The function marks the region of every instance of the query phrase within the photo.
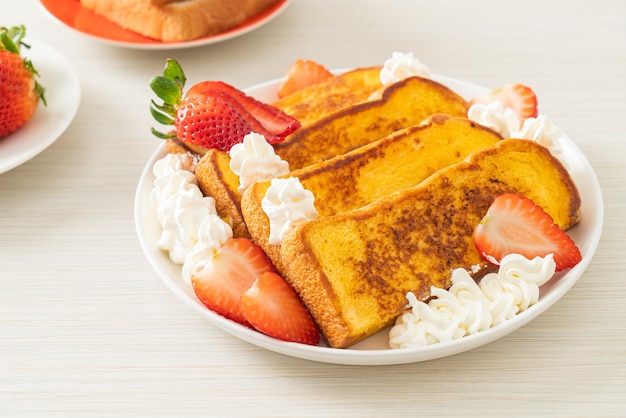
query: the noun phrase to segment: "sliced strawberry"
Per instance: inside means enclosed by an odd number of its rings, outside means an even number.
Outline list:
[[[278,339],[305,344],[315,345],[319,344],[320,338],[319,329],[308,310],[295,291],[284,279],[277,274],[272,272],[262,273],[248,290],[244,292],[241,298],[241,309],[246,320],[257,330]]]
[[[233,145],[242,142],[246,134],[253,132],[263,135],[270,142],[276,142],[281,139],[273,136],[231,96],[219,93],[205,96],[195,96],[184,99],[178,108],[175,125],[177,139],[205,148],[214,148],[228,152]]]
[[[569,236],[554,223],[551,216],[529,199],[522,195],[513,193],[506,193],[496,198],[474,232],[473,238],[479,252],[485,259],[496,264],[505,256],[512,253],[520,254],[529,259],[553,254],[557,272],[574,266],[581,261],[581,253]]]
[[[484,95],[473,98],[469,104],[488,104],[495,101],[499,101],[507,108],[513,109],[518,117],[521,124],[525,119],[538,116],[537,97],[531,88],[521,84],[507,84],[491,91]]]
[[[334,75],[327,69],[324,66],[313,61],[303,60],[299,59],[292,64],[288,69],[285,78],[279,87],[278,92],[278,97],[281,98],[292,94],[301,89],[333,77]]]
[[[163,100],[162,104],[151,101],[150,110],[154,119],[164,125],[174,125],[175,133],[162,133],[153,128],[152,133],[159,138],[168,139],[176,137],[182,141],[191,143],[204,148],[215,148],[227,151],[235,144],[243,141],[244,136],[251,132],[255,132],[264,136],[269,143],[276,143],[282,141],[288,135],[300,127],[300,123],[277,108],[254,99],[241,91],[225,83],[209,81],[199,83],[194,86],[183,96],[183,89],[186,81],[186,77],[179,62],[169,59],[162,76],[153,77],[149,85],[159,98]]]
[[[273,138],[279,138],[283,139],[289,134],[299,128],[300,124],[296,119],[286,114],[279,109],[273,106],[259,101],[230,85],[223,82],[215,81],[205,81],[195,85],[187,92],[186,97],[190,97],[198,95],[203,96],[216,94],[212,92],[220,92],[231,96],[248,112],[270,133]]]
[[[274,271],[273,265],[261,248],[252,243],[248,238],[231,238],[221,247],[212,260],[200,273],[192,278],[193,289],[200,301],[210,309],[221,315],[246,325],[246,321],[241,310],[241,296],[254,282],[262,273]]]

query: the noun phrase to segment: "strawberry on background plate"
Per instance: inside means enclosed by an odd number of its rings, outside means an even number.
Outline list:
[[[241,295],[241,307],[244,317],[257,330],[277,339],[311,345],[318,345],[320,340],[320,331],[308,310],[293,288],[281,277],[273,272],[266,272],[259,276],[252,286]]]
[[[469,104],[488,104],[497,101],[501,102],[505,108],[510,108],[514,110],[521,124],[526,118],[537,117],[538,113],[537,98],[533,91],[530,87],[517,83],[519,84],[507,84],[493,90],[484,95],[478,96],[471,100]]]
[[[277,94],[279,98],[282,98],[298,91],[299,90],[314,84],[321,82],[334,76],[327,68],[320,64],[313,61],[297,59],[288,69],[285,78],[278,88]]]
[[[488,261],[497,264],[508,254],[516,253],[532,259],[538,256],[542,257],[553,253],[557,271],[561,271],[575,266],[582,258],[580,251],[570,237],[554,223],[552,217],[531,200],[522,195],[513,193],[506,193],[496,198],[479,224],[475,229],[473,237],[476,246],[480,254]]]
[[[175,138],[205,148],[213,148],[228,152],[232,146],[243,141],[244,136],[252,132],[263,135],[270,144],[280,142],[288,135],[300,127],[300,123],[294,118],[286,114],[277,108],[257,100],[228,84],[216,81],[206,81],[196,84],[183,96],[186,77],[178,61],[168,59],[162,76],[153,77],[149,84],[157,96],[163,100],[163,104],[158,104],[152,99],[150,109],[155,120],[164,125],[174,125],[174,133],[164,134],[152,129],[153,134],[164,139]]]
[[[21,55],[21,47],[30,48],[23,41],[26,31],[24,25],[10,28],[0,27],[0,139],[6,137],[19,129],[33,117],[40,101],[46,105],[44,89],[35,79],[39,75],[32,62]]]

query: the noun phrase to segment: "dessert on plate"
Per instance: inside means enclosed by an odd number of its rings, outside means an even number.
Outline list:
[[[248,19],[262,12],[277,1],[275,0],[125,0],[79,0],[82,6],[116,23],[122,27],[147,37],[165,42],[179,42],[188,41],[224,32],[241,24]]]
[[[529,140],[506,139],[486,149],[475,152],[465,161],[441,169],[417,185],[388,195],[358,209],[336,215],[309,221],[299,226],[282,240],[280,250],[284,278],[296,289],[316,318],[332,347],[348,347],[390,325],[403,311],[406,305],[405,295],[412,291],[418,300],[429,300],[431,286],[447,289],[450,285],[450,271],[461,266],[480,278],[491,264],[481,256],[471,235],[496,197],[505,193],[519,193],[529,198],[548,213],[563,230],[578,222],[580,200],[576,187],[559,162],[543,147]]]
[[[560,130],[538,111],[534,91],[520,84],[506,85],[468,102],[430,77],[430,71],[410,54],[395,54],[378,71],[379,81],[372,81],[372,69],[352,70],[351,76],[329,75],[329,71],[291,71],[277,91],[283,96],[271,104],[259,102],[231,86],[216,82],[199,83],[183,95],[185,74],[175,61],[168,61],[164,74],[151,80],[151,86],[164,103],[152,102],[151,110],[156,120],[174,130],[156,135],[167,140],[167,155],[154,165],[155,183],[152,199],[163,233],[159,245],[174,262],[182,265],[181,278],[210,310],[277,338],[309,344],[323,343],[344,349],[390,326],[390,348],[401,348],[446,341],[488,329],[530,307],[538,298],[538,288],[556,272],[575,266],[582,256],[565,231],[580,221],[580,197],[559,147]],[[352,82],[366,91],[337,102],[337,94]],[[311,98],[310,110],[320,118],[295,117],[304,98]],[[290,296],[275,298],[284,291]]]
[[[278,178],[297,177],[301,185],[315,195],[315,209],[319,217],[329,216],[359,208],[393,193],[416,185],[439,169],[460,161],[475,151],[492,146],[503,138],[494,131],[481,126],[467,119],[443,114],[434,114],[419,124],[401,129],[370,143],[341,155],[290,172]],[[280,212],[267,214],[267,201],[265,197],[274,180],[258,180],[247,187],[242,197],[241,206],[246,227],[255,242],[268,254],[279,271],[284,272],[277,231],[282,229],[273,224],[281,222]],[[197,178],[202,178],[202,173],[197,171]]]

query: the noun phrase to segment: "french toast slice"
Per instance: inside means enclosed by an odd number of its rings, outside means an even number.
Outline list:
[[[498,133],[466,119],[440,114],[432,116],[421,124],[406,128],[349,152],[290,173],[283,177],[298,177],[304,188],[312,192],[315,197],[315,206],[320,218],[349,211],[363,206],[394,192],[414,186],[438,170],[462,160],[475,151],[489,147],[502,139]],[[250,185],[242,197],[241,209],[247,228],[254,242],[263,248],[280,272],[284,269],[280,253],[280,245],[269,244],[270,222],[261,205],[271,181],[261,181]]]
[[[274,145],[275,153],[288,162],[292,171],[325,159],[331,158],[383,137],[402,128],[419,124],[432,114],[441,113],[464,118],[467,114],[468,102],[444,85],[430,79],[413,76],[393,84],[385,88],[380,99],[372,100],[342,109],[308,126],[302,127],[290,135],[284,141]]]
[[[306,126],[343,108],[367,101],[373,93],[381,88],[380,75],[381,66],[359,68],[342,73],[323,81],[297,91],[290,95],[270,103],[287,114],[299,120],[301,127]]]
[[[342,73],[322,82],[309,86],[283,98],[270,103],[287,114],[297,119],[302,126],[306,126],[341,109],[369,100],[371,96],[383,87],[379,79],[381,66],[359,68]],[[181,153],[188,152],[202,156],[207,152],[207,148],[200,147],[186,142],[184,143],[176,139],[171,139],[166,141],[166,150],[170,153]]]
[[[241,201],[241,196],[238,190],[239,184],[239,178],[230,168],[230,156],[225,152],[214,149],[207,149],[206,153],[198,162],[196,166],[195,172],[199,187],[204,196],[209,196],[214,198],[217,213],[232,227],[234,237],[250,237],[247,227],[240,209]]]
[[[565,230],[578,222],[581,201],[576,187],[563,165],[545,148],[530,140],[506,139],[487,149],[473,154],[466,160],[438,171],[416,186],[394,193],[356,210],[303,223],[288,235],[281,244],[281,256],[285,262],[283,275],[299,294],[318,323],[330,346],[338,348],[348,347],[392,324],[407,305],[406,295],[410,290],[421,300],[428,300],[430,286],[445,288],[450,286],[450,273],[455,268],[463,268],[473,272],[479,277],[488,267],[475,248],[471,234],[497,195],[507,192],[520,193],[531,199],[553,217],[555,223]]]
[[[327,159],[344,153],[390,134],[397,129],[418,124],[434,113],[449,114],[453,116],[465,117],[467,109],[467,102],[445,86],[428,79],[417,77],[412,77],[394,84],[383,91],[382,98],[350,106],[332,114],[307,127],[302,127],[284,141],[274,145],[275,152],[288,162],[291,170],[298,169],[322,159]],[[217,209],[220,216],[232,220],[237,229],[236,236],[249,237],[246,227],[241,221],[240,196],[237,190],[238,185],[229,166],[229,157],[223,152],[224,156],[217,158],[213,154],[200,160],[196,172],[201,190],[214,198],[228,195],[230,198],[224,200]],[[369,69],[367,77],[371,79],[379,67],[373,67],[376,71]],[[343,81],[343,86],[356,84],[355,80]],[[220,188],[219,195],[211,194],[212,189]],[[219,162],[219,167],[209,167],[210,162]],[[310,135],[304,137],[298,135],[302,131],[307,131]],[[312,91],[321,90],[318,83]],[[306,152],[314,153],[311,158]],[[337,93],[345,90],[337,88]],[[344,141],[342,146],[337,141]]]

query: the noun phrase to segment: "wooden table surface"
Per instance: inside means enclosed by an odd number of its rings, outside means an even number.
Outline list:
[[[622,0],[489,1],[415,0],[296,0],[267,25],[242,36],[215,44],[179,50],[141,50],[114,46],[81,35],[49,19],[36,0],[3,2],[0,25],[27,24],[29,39],[43,42],[65,56],[79,76],[82,98],[76,118],[62,136],[40,155],[0,176],[0,416],[48,416],[71,417],[104,416],[500,416],[626,416],[626,3]],[[591,162],[601,185],[605,209],[604,232],[593,261],[576,285],[557,303],[528,325],[490,344],[454,356],[411,364],[373,367],[326,364],[297,359],[261,349],[221,331],[186,306],[159,280],[140,249],[133,219],[134,195],[141,171],[159,143],[150,133],[148,80],[162,70],[166,57],[179,59],[192,83],[204,79],[223,80],[243,89],[280,76],[296,58],[313,59],[333,69],[380,64],[395,51],[412,52],[435,72],[490,87],[516,81],[532,86],[539,96],[540,110],[568,134]]]

